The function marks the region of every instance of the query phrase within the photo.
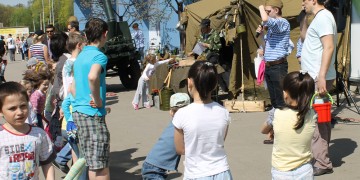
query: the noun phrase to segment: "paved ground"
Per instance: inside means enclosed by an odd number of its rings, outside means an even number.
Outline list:
[[[111,158],[110,167],[112,180],[134,180],[141,179],[140,171],[144,159],[154,143],[155,142],[170,119],[169,113],[154,108],[148,109],[132,110],[131,101],[135,91],[127,91],[121,84],[117,77],[107,79],[108,90],[117,93],[117,96],[111,97],[107,99],[107,103],[112,109],[112,113],[107,116],[107,121],[111,134]],[[259,131],[261,125],[266,117],[267,112],[260,112],[258,113],[241,113],[231,114],[232,121],[226,142],[225,147],[233,176],[235,180],[242,179],[251,179],[262,180],[271,178],[271,157],[272,145],[263,145],[262,141],[266,138]],[[340,118],[354,118],[351,120],[358,122],[343,121],[336,125],[332,132],[332,140],[330,146],[330,154],[334,167],[334,173],[316,178],[317,179],[335,180],[342,179],[347,180],[360,179],[359,166],[360,168],[360,154],[357,142],[360,142],[360,117],[355,111],[353,107],[349,108],[343,104],[340,108],[333,107],[334,111]],[[9,62],[6,72],[6,79],[16,81],[21,80],[21,73],[25,68],[25,62],[17,61],[15,62]],[[178,172],[173,172],[168,179],[182,179],[183,165],[181,162]],[[56,179],[60,179],[64,174],[56,170]],[[360,96],[356,96],[356,102],[360,100]]]

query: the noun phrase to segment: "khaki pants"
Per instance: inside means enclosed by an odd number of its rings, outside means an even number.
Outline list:
[[[333,167],[329,157],[328,146],[329,148],[329,142],[331,138],[331,124],[330,122],[328,123],[317,123],[313,137],[312,142],[312,152],[314,161],[313,162],[313,166],[322,169],[332,169]],[[333,88],[332,87],[334,80],[329,80],[325,83],[327,83],[327,89],[328,91]]]

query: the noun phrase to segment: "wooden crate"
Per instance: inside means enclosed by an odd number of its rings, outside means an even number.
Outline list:
[[[223,103],[225,108],[230,112],[232,113],[239,112],[264,112],[265,110],[265,101],[255,100],[257,101],[250,101],[232,100],[225,100]]]

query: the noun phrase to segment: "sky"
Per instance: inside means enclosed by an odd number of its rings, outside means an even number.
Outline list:
[[[0,0],[0,4],[9,5],[13,6],[18,4],[21,3],[27,6],[28,0]]]

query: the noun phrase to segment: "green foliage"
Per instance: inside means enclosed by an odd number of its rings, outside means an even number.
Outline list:
[[[53,23],[50,17],[52,2],[53,1],[54,25],[57,29],[62,30],[66,29],[67,23],[67,19],[74,14],[73,4],[74,0],[33,0],[29,0],[28,5],[19,4],[15,6],[6,6],[0,3],[0,22],[4,23],[4,27],[15,26],[28,26],[30,31],[40,29],[40,16],[43,22],[43,9],[44,11],[44,19],[45,25]]]

